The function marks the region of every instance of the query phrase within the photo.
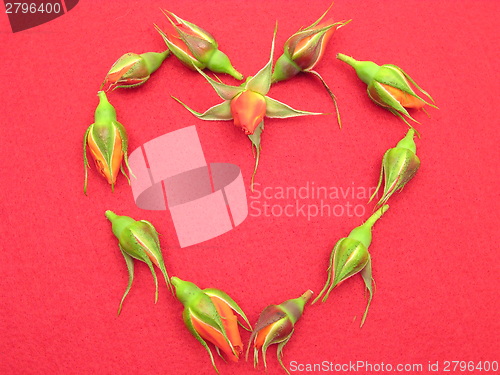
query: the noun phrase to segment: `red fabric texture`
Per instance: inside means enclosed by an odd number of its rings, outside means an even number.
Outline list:
[[[336,59],[336,53],[401,67],[433,98],[440,109],[410,110],[421,138],[415,140],[422,167],[404,189],[389,199],[390,208],[374,227],[370,251],[376,288],[364,327],[359,327],[367,302],[359,273],[332,291],[326,303],[307,304],[284,351],[283,363],[291,373],[341,369],[348,373],[376,373],[377,366],[422,365],[422,374],[437,363],[440,373],[450,361],[498,362],[499,302],[498,228],[500,223],[498,106],[496,100],[499,81],[498,1],[335,1],[327,17],[353,21],[336,31],[316,69],[336,96],[343,128],[339,129],[333,102],[319,79],[310,73],[271,86],[268,96],[301,110],[329,114],[285,119],[266,118],[254,193],[249,189],[254,166],[250,139],[230,121],[201,121],[170,97],[178,98],[199,113],[223,101],[204,78],[171,55],[142,87],[111,91],[107,96],[128,133],[130,151],[166,133],[195,124],[207,162],[233,163],[240,166],[247,191],[249,215],[241,225],[214,239],[181,249],[168,212],[141,210],[135,205],[131,189],[121,173],[113,190],[91,164],[88,179],[88,196],[84,196],[83,138],[98,103],[97,92],[112,64],[124,53],[162,52],[166,45],[152,24],[167,25],[160,6],[212,33],[237,70],[247,76],[256,74],[269,60],[274,28],[278,24],[273,61],[282,54],[285,41],[301,27],[310,26],[330,5],[330,1],[228,1],[143,3],[116,0],[104,2],[80,1],[71,11],[53,21],[13,34],[4,7],[0,6],[0,54],[2,61],[0,176],[0,290],[0,374],[215,374],[208,353],[183,325],[182,304],[169,292],[158,268],[159,300],[154,304],[154,281],[147,265],[136,260],[134,282],[118,318],[116,313],[129,278],[126,265],[104,211],[150,221],[157,228],[168,275],[227,292],[239,305],[253,325],[264,307],[301,296],[308,288],[319,294],[326,281],[329,255],[336,242],[369,217],[376,202],[368,203],[371,188],[377,186],[383,154],[406,134],[407,124],[371,101],[352,67]],[[263,362],[256,371],[251,359],[225,363],[209,343],[220,374],[264,374]],[[276,345],[267,351],[268,374],[284,374],[276,358]],[[217,75],[226,85],[242,83],[227,75]],[[251,333],[240,329],[245,351]]]

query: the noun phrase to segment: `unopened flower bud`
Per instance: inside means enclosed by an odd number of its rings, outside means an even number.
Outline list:
[[[412,127],[403,116],[403,115],[416,122],[408,113],[407,108],[422,109],[426,104],[432,107],[437,108],[434,104],[429,103],[415,92],[410,83],[417,89],[425,95],[434,103],[429,94],[420,88],[410,76],[400,68],[391,64],[387,64],[380,66],[370,61],[359,61],[340,53],[336,56],[341,61],[345,62],[354,68],[359,78],[368,85],[367,91],[371,100],[377,104],[387,109],[392,113],[402,119],[408,126]]]
[[[251,331],[251,326],[244,313],[234,300],[221,290],[212,288],[202,290],[192,282],[182,280],[177,277],[172,277],[171,281],[174,286],[178,300],[184,305],[183,321],[190,332],[205,348],[209,353],[213,367],[218,372],[213,356],[207,344],[207,341],[215,345],[219,354],[219,349],[223,351],[230,361],[238,362],[239,358],[243,351],[243,347],[238,328],[238,323],[245,329]],[[238,321],[238,317],[244,321],[247,326]]]
[[[258,364],[259,350],[262,349],[262,354],[264,365],[267,371],[266,356],[266,352],[268,347],[273,344],[278,344],[277,353],[278,361],[288,374],[289,373],[282,361],[282,354],[283,348],[292,336],[294,329],[296,323],[303,313],[304,306],[312,296],[313,292],[309,289],[299,298],[288,300],[278,305],[271,305],[265,308],[260,315],[250,339],[249,345],[247,349],[247,359],[250,346],[253,342],[254,350],[254,366]]]
[[[87,185],[87,167],[90,167],[86,154],[86,146],[88,145],[98,171],[111,185],[113,191],[118,173],[121,167],[122,172],[130,182],[128,177],[123,170],[122,159],[124,159],[130,174],[133,176],[128,165],[128,138],[124,126],[117,121],[115,108],[109,102],[103,90],[98,93],[100,102],[95,111],[95,122],[85,132],[83,146],[83,152],[85,171],[85,179],[84,192],[86,195]]]
[[[161,64],[170,53],[171,51],[167,50],[161,53],[149,52],[140,55],[133,53],[128,53],[119,58],[113,65],[106,76],[101,88],[101,91],[105,85],[107,86],[106,91],[108,91],[112,88],[131,88],[141,85],[147,81],[152,73],[156,71],[160,66]]]
[[[321,23],[320,22],[328,12],[329,8],[319,19],[307,28],[301,29],[291,36],[286,42],[284,48],[284,53],[277,59],[271,79],[272,83],[289,79],[301,72],[310,73],[318,77],[321,81],[334,102],[336,109],[339,126],[341,126],[340,117],[335,96],[319,73],[314,70],[316,66],[321,60],[329,41],[336,30],[350,22],[350,20],[346,21],[335,22],[331,19]]]
[[[376,208],[386,203],[395,191],[401,191],[406,184],[415,176],[420,166],[420,161],[416,153],[416,146],[413,138],[415,133],[413,129],[409,129],[406,136],[397,144],[395,148],[391,148],[384,154],[378,186],[376,190],[369,200],[371,201],[377,193],[381,185],[383,176],[385,176],[384,183],[384,194],[375,207]]]
[[[169,22],[166,26],[165,31],[161,30],[156,24],[155,26],[158,31],[173,54],[185,65],[189,68],[194,70],[196,68],[202,69],[207,68],[216,73],[226,73],[239,80],[243,79],[243,75],[234,69],[227,55],[222,52],[218,49],[218,45],[215,39],[209,32],[194,24],[184,20],[170,12],[166,11],[165,15]]]
[[[331,254],[327,281],[323,289],[313,302],[313,304],[323,296],[322,302],[325,302],[333,288],[339,285],[344,281],[355,274],[360,273],[369,292],[369,298],[367,306],[361,322],[361,326],[363,325],[373,296],[371,258],[368,249],[372,240],[372,235],[371,230],[375,222],[386,212],[389,206],[385,205],[378,210],[363,224],[353,229],[347,237],[339,240],[334,247]]]
[[[119,247],[126,261],[129,274],[129,282],[120,304],[118,314],[120,313],[123,302],[131,287],[133,279],[134,269],[133,259],[137,259],[146,263],[149,267],[153,275],[156,287],[155,304],[158,297],[158,285],[155,270],[154,272],[153,264],[159,268],[163,274],[168,287],[172,290],[172,288],[165,266],[156,230],[150,222],[143,220],[137,221],[127,216],[120,216],[108,210],[105,214],[112,224],[112,231],[119,241]]]

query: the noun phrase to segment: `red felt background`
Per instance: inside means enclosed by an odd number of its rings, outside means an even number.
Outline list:
[[[358,328],[366,305],[361,276],[353,277],[334,290],[325,304],[308,305],[284,351],[284,364],[292,373],[325,361],[332,364],[405,365],[422,364],[422,373],[428,373],[429,362],[444,370],[445,361],[500,361],[498,346],[499,318],[499,201],[498,65],[500,4],[496,1],[336,1],[329,13],[335,20],[354,19],[334,35],[317,70],[337,96],[343,125],[340,131],[334,115],[265,120],[260,166],[256,178],[258,194],[248,189],[254,164],[249,141],[231,122],[197,120],[170,97],[174,95],[199,112],[222,101],[201,75],[186,68],[174,57],[169,57],[146,84],[134,90],[116,90],[108,95],[129,135],[130,151],[160,135],[195,124],[207,161],[233,163],[241,167],[251,208],[247,219],[235,229],[210,241],[180,249],[169,213],[137,209],[125,178],[119,175],[114,194],[92,165],[87,196],[83,194],[82,140],[98,102],[96,94],[107,71],[118,57],[127,52],[162,51],[166,46],[152,24],[165,22],[160,6],[210,31],[236,68],[246,76],[256,74],[268,60],[276,20],[278,24],[274,61],[278,58],[289,35],[315,21],[330,5],[330,1],[212,1],[200,2],[81,1],[71,12],[50,22],[15,34],[11,32],[4,6],[0,6],[1,105],[0,190],[0,374],[215,374],[206,351],[189,333],[182,322],[182,306],[160,282],[158,303],[154,305],[154,283],[147,265],[136,262],[135,279],[120,316],[115,315],[128,280],[127,268],[104,213],[106,209],[152,222],[158,230],[168,273],[206,287],[220,288],[234,297],[253,324],[265,306],[299,296],[309,288],[318,293],[324,285],[330,252],[336,242],[369,217],[374,205],[357,192],[377,185],[382,155],[405,135],[407,126],[392,114],[371,102],[352,68],[335,58],[338,52],[381,64],[390,63],[403,67],[435,100],[440,110],[428,108],[428,114],[412,111],[422,138],[415,141],[422,168],[402,192],[389,199],[390,209],[374,227],[371,251],[376,291],[364,327]],[[276,215],[286,204],[321,205],[316,197],[297,199],[276,197],[279,188],[313,186],[339,189],[356,188],[356,194],[327,200],[330,205],[358,206],[358,213],[312,217]],[[307,74],[271,87],[269,96],[302,110],[333,113],[333,103],[318,79]],[[225,363],[213,351],[220,374],[259,374],[251,362]],[[283,374],[273,345],[267,353],[268,374]],[[276,210],[267,216],[254,210],[265,203]],[[219,75],[226,84],[239,85],[232,77]],[[241,331],[246,348],[250,333]]]

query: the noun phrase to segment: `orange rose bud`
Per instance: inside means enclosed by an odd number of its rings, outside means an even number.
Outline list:
[[[239,334],[238,323],[247,330],[251,330],[251,326],[241,308],[227,294],[220,290],[212,288],[202,290],[191,282],[182,280],[176,277],[172,277],[171,282],[174,286],[178,300],[184,305],[183,319],[186,326],[190,332],[205,348],[209,353],[213,367],[218,372],[213,356],[207,344],[207,341],[215,345],[219,354],[219,349],[222,350],[231,361],[238,362],[240,356],[243,350],[243,345]],[[247,327],[238,322],[238,316],[245,322]]]
[[[253,340],[254,350],[254,366],[258,364],[259,349],[262,349],[262,354],[265,367],[267,371],[266,356],[266,352],[269,345],[274,344],[278,344],[277,354],[278,360],[285,371],[289,373],[282,362],[282,351],[284,346],[290,339],[294,331],[295,324],[302,315],[303,311],[305,305],[312,296],[313,292],[309,289],[299,298],[287,300],[279,305],[270,305],[264,309],[260,315],[250,339],[251,344]],[[250,346],[249,344],[246,355],[247,359]]]
[[[353,67],[361,80],[367,84],[367,91],[371,100],[377,104],[387,109],[402,119],[411,128],[413,128],[403,116],[407,117],[413,121],[418,122],[411,117],[407,110],[409,108],[425,110],[423,105],[428,105],[432,107],[437,108],[434,104],[429,103],[416,93],[412,85],[434,103],[430,95],[419,87],[416,83],[407,73],[397,66],[390,64],[385,64],[380,66],[370,61],[358,61],[346,55],[338,53],[337,58]]]
[[[221,318],[222,324],[226,332],[227,337],[231,344],[228,343],[220,331],[205,323],[195,317],[193,317],[192,321],[194,329],[198,332],[203,339],[210,342],[222,350],[231,361],[235,362],[239,362],[239,357],[242,353],[243,347],[242,341],[239,333],[237,317],[236,316],[228,305],[217,297],[210,297],[211,300],[215,307],[217,312]]]
[[[116,180],[121,164],[123,156],[122,141],[120,134],[116,128],[109,129],[106,124],[99,123],[101,124],[94,124],[92,129],[93,131],[89,133],[87,141],[88,141],[88,146],[92,157],[94,161],[98,172],[107,180],[109,184],[113,186],[116,184]],[[111,162],[108,167],[105,154],[99,147],[97,143],[104,138],[108,138],[108,137],[113,139],[111,153]]]
[[[113,190],[116,183],[116,178],[120,169],[124,175],[128,178],[123,169],[122,163],[122,159],[124,159],[130,174],[132,174],[128,165],[128,155],[127,157],[128,141],[127,134],[124,127],[117,121],[115,108],[108,101],[104,91],[100,91],[98,94],[100,102],[95,111],[95,120],[94,124],[90,125],[84,136],[83,152],[85,171],[85,179],[84,192],[86,195],[87,183],[87,167],[90,166],[87,160],[86,151],[86,146],[88,145],[98,171],[111,185]]]
[[[394,98],[405,108],[423,109],[425,103],[421,100],[413,96],[407,94],[403,91],[397,88],[381,83],[380,85]],[[371,87],[370,93],[374,99],[380,96],[379,94]],[[382,100],[377,101],[380,105],[385,106]]]
[[[253,134],[256,128],[266,115],[266,101],[264,96],[254,91],[246,90],[241,93],[231,100],[231,113],[233,117],[235,125],[242,128],[246,135]]]

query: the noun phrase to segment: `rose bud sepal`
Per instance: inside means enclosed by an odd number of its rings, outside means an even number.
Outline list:
[[[369,293],[369,298],[366,309],[361,322],[363,326],[373,295],[371,259],[368,249],[372,240],[372,235],[371,230],[376,221],[388,210],[389,206],[385,205],[380,208],[363,224],[353,229],[347,237],[339,240],[332,251],[329,264],[327,281],[323,289],[312,303],[317,302],[323,295],[322,302],[324,303],[333,289],[347,279],[355,274],[360,273],[364,281],[365,286]]]
[[[387,109],[400,118],[411,128],[413,128],[403,116],[407,117],[413,121],[419,123],[408,113],[407,108],[423,109],[424,105],[428,105],[435,108],[434,101],[428,93],[419,87],[415,81],[404,71],[396,65],[386,64],[380,66],[371,61],[358,61],[346,55],[339,53],[337,58],[353,67],[361,80],[368,85],[367,90],[370,99],[377,104]],[[430,103],[416,93],[414,89],[411,87],[410,82],[422,93],[433,102]]]
[[[420,161],[416,153],[416,145],[413,138],[415,133],[413,129],[409,129],[405,137],[397,144],[395,148],[390,149],[384,154],[378,186],[368,202],[370,202],[376,195],[381,185],[383,176],[385,175],[384,184],[384,194],[375,207],[375,209],[387,202],[394,192],[401,191],[406,184],[415,176],[420,166]]]
[[[249,138],[252,144],[252,152],[255,148],[254,156],[255,160],[255,164],[254,169],[251,180],[251,191],[253,191],[253,188],[254,180],[257,170],[259,162],[261,147],[261,135],[264,129],[264,124],[263,119],[252,134],[248,134],[248,138]]]
[[[153,275],[156,289],[155,296],[155,303],[157,302],[158,296],[158,284],[156,274],[154,270],[153,264],[160,268],[169,289],[173,291],[165,266],[159,242],[157,231],[151,223],[145,220],[136,221],[130,217],[117,215],[113,212],[108,210],[105,214],[112,224],[112,231],[119,241],[119,247],[126,261],[129,274],[129,283],[120,303],[118,314],[119,316],[123,302],[129,291],[133,282],[134,270],[133,258],[146,262]]]
[[[124,159],[129,172],[133,176],[128,163],[128,139],[126,131],[122,124],[117,121],[116,112],[114,108],[109,102],[104,91],[98,92],[99,102],[95,112],[95,122],[85,132],[83,146],[83,155],[85,170],[85,177],[84,192],[86,195],[87,185],[87,167],[90,167],[86,154],[86,147],[88,143],[91,154],[95,162],[96,167],[99,172],[111,185],[113,192],[117,175],[120,168],[130,184],[129,178],[124,171],[122,163],[122,159]]]
[[[207,68],[216,73],[225,73],[230,75],[239,80],[243,79],[243,75],[234,69],[227,55],[218,49],[218,44],[215,39],[210,33],[198,26],[182,19],[169,11],[163,11],[169,22],[166,32],[162,31],[156,24],[155,27],[163,38],[168,47],[177,58],[187,67],[194,70],[194,67],[201,69]]]
[[[190,332],[203,346],[209,353],[213,367],[219,373],[214,361],[211,351],[206,341],[208,341],[215,345],[217,352],[222,358],[219,348],[233,361],[237,362],[242,352],[243,348],[238,328],[238,324],[251,332],[251,326],[244,313],[234,300],[221,290],[210,288],[202,290],[192,282],[182,280],[176,277],[172,277],[171,281],[175,289],[176,295],[179,301],[184,305],[183,318],[185,324]],[[234,313],[243,319],[247,326],[242,324]]]
[[[286,372],[289,373],[282,361],[282,354],[283,348],[290,339],[294,331],[295,324],[302,315],[304,307],[307,302],[311,297],[313,292],[309,289],[299,298],[288,300],[279,305],[271,305],[265,308],[260,315],[249,341],[246,356],[247,360],[251,343],[254,347],[254,367],[258,365],[259,348],[262,348],[262,354],[264,365],[267,371],[266,356],[266,352],[269,345],[278,344],[277,353],[278,361]]]
[[[132,88],[143,84],[149,79],[151,74],[155,72],[161,65],[164,60],[169,56],[170,52],[168,49],[162,53],[149,52],[141,54],[129,53],[123,55],[115,62],[107,74],[101,87],[101,91],[105,85],[108,85],[106,91],[108,91],[113,87],[112,91],[118,88]]]

